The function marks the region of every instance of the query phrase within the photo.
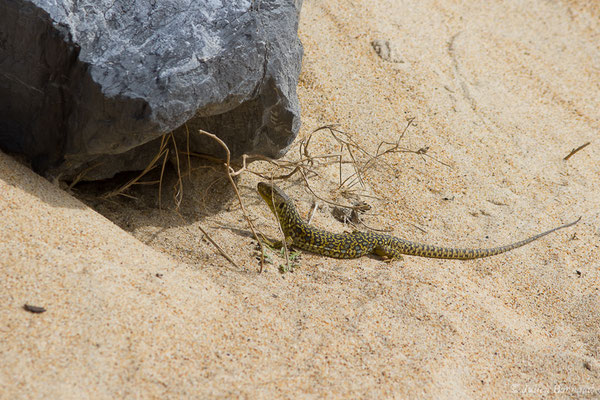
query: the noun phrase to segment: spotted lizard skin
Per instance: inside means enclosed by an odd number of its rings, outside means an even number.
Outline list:
[[[292,200],[279,187],[262,181],[257,188],[259,193],[279,221],[287,243],[303,250],[334,258],[351,259],[371,254],[375,254],[387,259],[398,259],[405,255],[433,258],[466,260],[487,257],[500,254],[521,247],[553,232],[576,224],[581,218],[573,222],[554,228],[531,237],[508,245],[492,248],[473,249],[467,248],[451,248],[417,243],[388,235],[370,232],[332,233],[307,224],[301,218]]]

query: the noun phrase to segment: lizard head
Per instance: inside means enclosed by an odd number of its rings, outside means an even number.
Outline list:
[[[261,196],[275,215],[280,215],[284,207],[292,204],[291,199],[278,187],[276,185],[265,182],[260,182],[257,186],[257,190]]]

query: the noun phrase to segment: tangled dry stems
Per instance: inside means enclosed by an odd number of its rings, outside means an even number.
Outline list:
[[[343,195],[356,194],[356,185],[365,188],[365,176],[380,163],[387,168],[394,168],[385,159],[386,155],[398,153],[410,153],[424,157],[428,157],[439,163],[449,167],[449,165],[433,158],[427,152],[427,146],[414,151],[403,147],[399,144],[414,121],[412,117],[394,142],[380,141],[373,152],[360,145],[350,134],[340,129],[337,124],[325,125],[314,130],[303,140],[299,143],[299,156],[297,160],[277,160],[260,155],[243,155],[239,163],[231,161],[231,153],[228,147],[222,140],[212,133],[200,130],[196,133],[206,136],[220,145],[226,155],[225,159],[189,151],[190,132],[186,124],[186,151],[180,154],[187,156],[188,176],[191,176],[191,157],[201,158],[216,165],[221,165],[225,170],[226,176],[236,195],[245,220],[260,248],[260,273],[264,268],[264,249],[262,240],[247,211],[234,178],[244,173],[249,173],[269,181],[287,180],[299,173],[306,188],[316,199],[334,206],[356,211],[361,209],[364,205],[341,204],[318,194],[313,188],[310,182],[311,177],[319,176],[318,169],[326,165],[338,164],[338,184],[336,190]],[[177,179],[173,188],[175,211],[179,210],[183,197],[183,185],[179,152],[173,132],[162,136],[158,151],[143,171],[125,184],[103,196],[109,198],[117,196],[135,197],[125,192],[135,185],[159,184],[159,208],[162,208],[162,189],[165,166],[170,154],[173,156],[177,174]],[[310,145],[314,135],[328,133],[339,147],[339,153],[313,154]],[[210,236],[206,230],[199,226],[200,230],[221,255],[237,268],[240,268],[230,255]],[[262,161],[271,165],[276,170],[267,173],[252,169],[248,166],[254,161]],[[142,177],[160,165],[161,169],[159,181],[141,181]],[[351,165],[353,173],[343,177],[343,167],[346,163]],[[286,265],[290,263],[285,237],[282,241],[286,258]],[[378,230],[365,225],[361,220],[361,224],[370,230]]]

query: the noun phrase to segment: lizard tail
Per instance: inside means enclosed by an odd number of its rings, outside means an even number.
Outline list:
[[[572,226],[581,221],[581,216],[577,220],[551,229],[526,239],[507,245],[493,248],[471,249],[441,247],[416,243],[400,239],[394,240],[393,246],[397,252],[404,254],[430,258],[453,259],[457,259],[466,260],[487,257],[500,254],[526,245],[540,238],[558,230]]]

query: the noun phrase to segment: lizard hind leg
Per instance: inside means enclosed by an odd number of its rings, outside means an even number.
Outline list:
[[[402,253],[389,246],[382,245],[374,247],[373,253],[381,257],[383,261],[388,263],[397,260],[403,260]]]
[[[293,240],[290,236],[286,236],[285,238],[285,242],[281,240],[273,240],[269,239],[263,235],[261,233],[263,243],[274,250],[279,250],[283,248],[285,246],[289,248],[294,245],[293,244]]]

